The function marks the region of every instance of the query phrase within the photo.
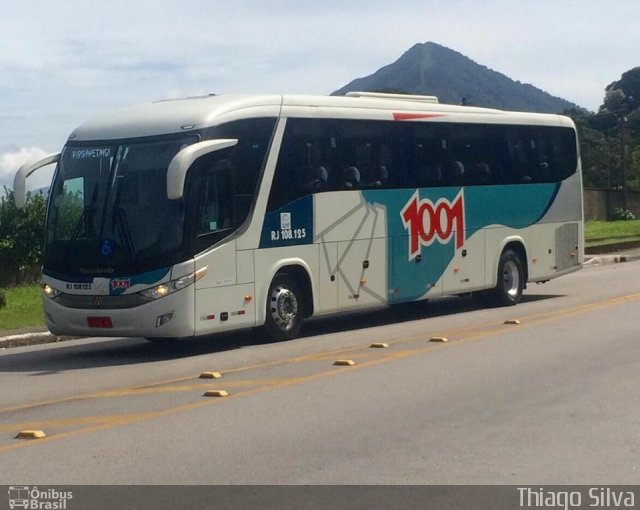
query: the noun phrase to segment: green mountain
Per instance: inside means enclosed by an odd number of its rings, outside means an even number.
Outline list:
[[[343,95],[350,91],[384,91],[431,95],[437,96],[441,103],[459,104],[464,101],[472,105],[509,110],[554,113],[577,107],[573,103],[551,95],[531,85],[512,80],[504,75],[479,64],[458,52],[432,42],[415,45],[401,56],[397,61],[380,69],[371,75],[354,80],[332,94]]]

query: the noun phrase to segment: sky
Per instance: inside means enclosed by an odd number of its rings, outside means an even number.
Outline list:
[[[462,53],[478,63],[596,112],[602,102],[605,87],[627,70],[640,65],[640,2],[636,0],[475,0],[384,0],[355,1],[227,0],[82,0],[46,1],[0,0],[0,186],[12,186],[14,173],[22,163],[61,150],[71,130],[88,119],[127,106],[163,99],[214,93],[284,93],[327,94],[394,61],[416,43],[432,41]],[[53,169],[45,169],[28,180],[28,190],[49,185]]]

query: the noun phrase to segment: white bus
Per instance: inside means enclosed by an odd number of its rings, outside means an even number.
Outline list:
[[[53,334],[144,337],[155,340],[189,337],[263,325],[274,339],[294,338],[307,317],[468,292],[502,306],[518,303],[527,282],[542,282],[579,269],[583,261],[582,184],[575,126],[568,117],[438,104],[436,97],[352,93],[345,97],[285,96],[211,96],[163,101],[128,109],[81,125],[70,136],[62,152],[20,168],[13,183],[17,202],[24,203],[25,177],[42,166],[58,162],[49,196],[42,276],[46,323]]]

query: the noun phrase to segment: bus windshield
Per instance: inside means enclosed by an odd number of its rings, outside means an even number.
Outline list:
[[[166,174],[169,161],[185,146],[198,141],[198,136],[193,136],[133,143],[102,143],[94,145],[68,145],[63,151],[51,191],[47,220],[44,267],[59,273],[92,276],[133,273],[170,265],[176,262],[183,248],[184,222],[184,206],[181,200],[168,200],[166,189]]]

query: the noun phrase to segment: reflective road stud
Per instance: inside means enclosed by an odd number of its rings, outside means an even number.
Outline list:
[[[219,372],[212,371],[214,372],[202,372],[199,377],[199,378],[204,379],[218,379],[222,377],[222,374]]]
[[[203,395],[203,396],[208,397],[225,397],[230,396],[228,392],[224,390],[207,390]]]
[[[20,439],[39,439],[47,437],[45,433],[43,431],[39,430],[25,430],[18,432],[18,433],[15,437],[15,438]]]

